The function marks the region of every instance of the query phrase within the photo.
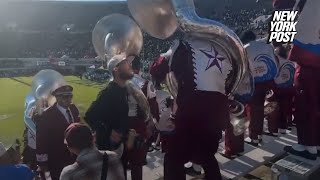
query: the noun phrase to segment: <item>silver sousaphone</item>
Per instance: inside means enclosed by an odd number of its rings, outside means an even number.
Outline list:
[[[226,84],[227,90],[226,88],[227,95],[231,95],[235,91],[247,69],[247,62],[248,64],[246,53],[242,43],[236,34],[226,26],[216,21],[199,17],[196,13],[193,0],[128,0],[128,6],[132,15],[140,26],[144,30],[152,36],[161,39],[165,39],[171,36],[175,32],[178,27],[187,35],[209,41],[224,50],[225,50],[228,57],[232,62],[233,69],[228,78]],[[170,81],[173,83],[176,81],[172,80]],[[172,75],[170,78],[174,78]]]
[[[46,69],[47,70],[42,70],[39,72],[34,76],[32,81],[31,92],[26,96],[25,103],[24,121],[28,129],[30,129],[35,136],[36,132],[36,127],[35,123],[32,118],[33,114],[37,113],[41,115],[45,109],[53,105],[56,101],[55,97],[53,97],[50,93],[59,87],[67,84],[65,81],[63,76],[59,73],[57,71]]]
[[[196,13],[193,0],[127,0],[129,9],[132,15],[142,29],[152,36],[161,39],[165,39],[171,36],[176,31],[178,27],[188,36],[210,41],[214,45],[219,47],[225,51],[232,64],[232,70],[229,75],[226,82],[226,95],[231,96],[236,90],[244,75],[247,70],[248,64],[247,56],[243,45],[237,35],[230,29],[226,26],[216,21],[199,17]],[[178,85],[173,73],[169,73],[166,78],[168,87],[173,96],[177,96]],[[242,104],[237,102],[241,109],[244,109]],[[244,131],[242,127],[242,131]]]

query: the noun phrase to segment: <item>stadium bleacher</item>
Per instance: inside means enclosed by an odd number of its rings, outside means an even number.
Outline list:
[[[21,57],[26,58],[46,58],[50,57],[59,58],[66,55],[72,58],[92,58],[96,56],[91,41],[91,32],[96,22],[102,17],[112,13],[120,13],[128,15],[130,14],[125,2],[35,2],[11,2],[1,3],[0,10],[0,44],[0,58],[17,58]],[[210,1],[195,1],[199,15],[209,17],[225,24],[234,30],[237,34],[248,28],[253,19],[263,14],[270,14],[271,10],[271,1],[266,0],[257,2],[253,1],[225,0],[221,1],[215,0]],[[172,39],[179,38],[179,33],[166,41],[155,39],[144,33],[144,48],[140,56],[146,61],[154,60],[153,59],[168,48]],[[70,29],[62,29],[70,26]],[[263,28],[267,27],[258,27],[259,30]]]

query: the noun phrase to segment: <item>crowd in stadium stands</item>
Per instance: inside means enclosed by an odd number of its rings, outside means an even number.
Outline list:
[[[95,58],[95,53],[92,45],[91,38],[91,33],[71,33],[59,32],[53,33],[45,32],[41,33],[39,32],[35,33],[31,32],[1,32],[0,35],[1,42],[0,43],[0,57],[12,57],[16,58],[20,57],[29,58],[49,58],[47,57],[59,58],[65,55],[70,57],[77,58]]]
[[[232,10],[229,6],[224,12],[224,13],[221,19],[220,20],[222,23],[230,27],[234,30],[239,34],[240,33],[244,30],[247,30],[250,26],[254,19],[262,15],[267,15],[272,13],[272,11],[271,9],[267,10],[268,9],[257,10],[259,9],[244,10],[244,9],[237,11]],[[263,25],[265,26],[259,27],[254,28],[257,29],[262,29],[263,31],[267,31],[268,26],[267,28],[268,23],[267,23]]]
[[[13,70],[0,70],[0,78],[5,78],[3,77],[9,78],[14,77],[18,77],[22,76],[31,77],[35,75],[37,73],[44,68],[38,67],[40,68],[21,69]],[[53,69],[59,72],[63,75],[66,76],[71,75],[75,75],[77,74],[69,69]],[[49,68],[52,69],[54,68]]]
[[[1,64],[0,63],[1,68],[19,68],[24,67],[24,63],[21,61],[17,59],[15,60],[3,60],[0,62]]]
[[[40,69],[21,69],[17,70],[3,71],[0,71],[0,78],[5,78],[3,77],[9,78],[13,77],[26,76],[26,77],[30,76],[34,76],[39,70]]]
[[[0,43],[0,57],[11,57],[16,58],[20,57],[29,58],[46,58],[50,57],[55,58],[59,58],[65,55],[72,58],[92,58],[97,57],[93,47],[91,39],[92,35],[91,32],[84,33],[84,32],[33,32],[24,32],[18,31],[16,32],[0,32],[0,39],[2,40]],[[234,10],[230,7],[226,7],[226,9],[220,14],[213,11],[208,17],[224,24],[228,26],[238,34],[249,27],[253,20],[259,16],[265,14],[271,14],[271,10],[264,9]],[[179,37],[179,33],[168,40],[159,40],[144,33],[144,48],[141,54],[142,59],[145,61],[144,68],[147,68],[149,60],[150,62],[161,53],[166,51],[170,45],[172,40]],[[257,31],[266,32],[267,28],[267,24],[259,27],[255,27]]]
[[[98,82],[102,83],[106,81],[110,78],[110,75],[108,71],[103,69],[94,69],[96,70],[91,70],[83,74],[83,77],[89,80]]]

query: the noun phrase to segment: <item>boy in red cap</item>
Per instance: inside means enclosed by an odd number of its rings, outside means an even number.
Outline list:
[[[70,151],[77,156],[76,162],[71,165],[65,167],[61,173],[60,180],[70,180],[75,179],[79,180],[84,179],[91,179],[124,180],[124,176],[123,169],[120,159],[123,149],[122,145],[116,152],[108,151],[100,151],[95,147],[94,142],[94,138],[92,133],[90,129],[87,125],[79,123],[73,123],[66,129],[64,137],[65,137],[64,142]]]

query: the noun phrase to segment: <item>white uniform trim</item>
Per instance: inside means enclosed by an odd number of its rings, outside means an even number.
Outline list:
[[[195,77],[194,81],[196,84],[196,90],[201,91],[219,92],[225,95],[225,85],[228,75],[232,69],[232,65],[226,54],[224,50],[219,47],[205,41],[197,40],[189,40],[188,42],[192,48],[193,54],[193,60]]]

